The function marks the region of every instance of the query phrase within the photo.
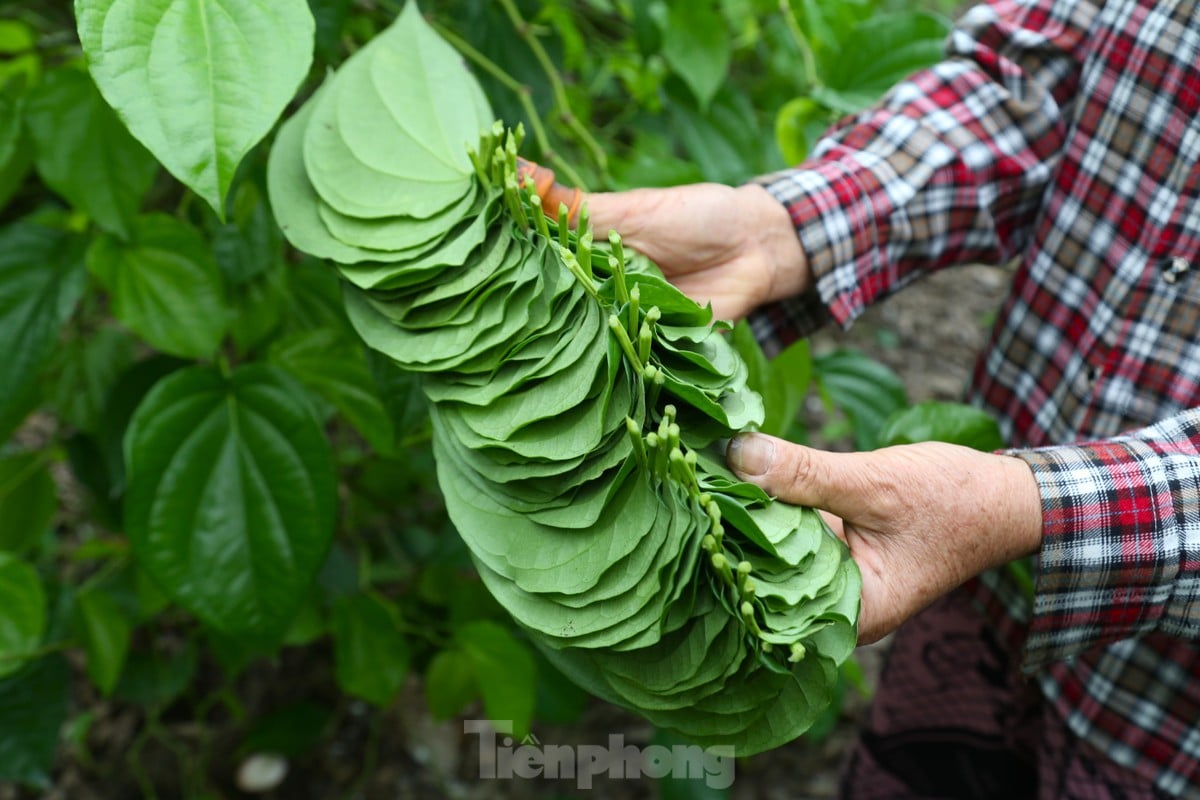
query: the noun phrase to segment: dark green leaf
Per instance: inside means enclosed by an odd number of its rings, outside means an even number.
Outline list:
[[[940,16],[919,12],[908,11],[877,15],[858,23],[841,44],[841,57],[836,59],[826,78],[827,86],[839,91],[856,93],[872,102],[897,83],[919,70],[940,61],[944,56],[946,38],[950,30],[950,22]]]
[[[663,35],[663,55],[679,77],[687,84],[695,96],[701,109],[705,109],[724,80],[729,67],[732,47],[725,21],[714,4],[706,0],[699,2],[692,0],[671,0],[667,22]]]
[[[135,355],[135,342],[127,333],[115,327],[105,326],[86,335],[70,340],[54,354],[48,369],[52,374],[51,384],[46,394],[51,407],[62,420],[83,431],[96,432],[105,402],[119,375],[133,363]]]
[[[333,710],[325,706],[305,700],[268,714],[256,720],[238,748],[238,752],[244,755],[257,752],[264,753],[275,753],[290,758],[301,757],[312,751],[323,739],[333,718]]]
[[[267,632],[288,624],[324,559],[334,527],[335,479],[328,442],[303,396],[303,388],[276,368],[248,365],[225,377],[216,369],[197,367],[178,372],[162,380],[140,405],[124,438],[128,483],[124,516],[135,554],[148,573],[173,600],[219,630],[231,633]]]
[[[27,121],[35,141],[37,168],[44,181],[73,205],[88,214],[101,227],[123,238],[130,234],[133,219],[159,167],[154,159],[128,132],[102,98],[87,74],[73,69],[59,69],[50,73],[31,95],[27,107]]]
[[[482,620],[465,624],[455,631],[455,638],[471,660],[483,694],[485,714],[493,721],[512,721],[514,736],[523,737],[529,733],[536,697],[536,666],[528,646],[517,641],[510,632],[496,623]]]
[[[121,674],[129,648],[132,629],[130,621],[111,595],[99,590],[88,590],[77,595],[77,609],[79,625],[87,656],[87,675],[106,697],[112,693]]]
[[[480,694],[475,672],[475,663],[467,653],[460,649],[446,649],[438,652],[430,662],[425,675],[425,697],[431,713],[438,719],[448,719],[457,715],[473,700]]]
[[[46,626],[46,599],[40,578],[33,566],[7,553],[0,553],[0,677],[11,674],[20,669],[25,662],[28,654],[32,653],[40,643]]]
[[[841,410],[852,423],[856,449],[871,450],[878,446],[878,432],[889,416],[907,405],[907,394],[901,379],[886,366],[858,351],[847,349],[841,349],[813,359],[813,375],[825,397],[837,409]]]
[[[337,330],[324,329],[297,333],[276,342],[271,349],[270,359],[339,410],[368,441],[378,453],[391,453],[395,447],[395,431],[374,384],[362,345]]]
[[[92,74],[108,102],[118,110],[133,133],[179,180],[203,197],[220,216],[224,214],[224,200],[241,159],[271,128],[307,73],[312,58],[314,22],[305,0],[241,0],[233,5],[210,0],[180,3],[175,0],[150,0],[128,4],[115,0],[75,0],[78,31]]]
[[[181,648],[171,652],[134,652],[129,655],[114,693],[114,697],[134,703],[149,709],[165,708],[177,699],[190,685],[197,669],[197,648],[193,641],[187,640]]]
[[[929,401],[912,406],[891,415],[878,433],[878,446],[883,447],[892,445],[926,441],[939,441],[962,445],[984,451],[991,451],[1003,448],[1005,444],[998,424],[994,418],[980,409],[963,404]]]
[[[44,790],[50,789],[50,771],[53,765],[60,729],[66,720],[70,698],[70,668],[62,657],[55,655],[34,661],[19,672],[0,681],[0,781],[13,781]]]
[[[332,619],[337,681],[340,687],[347,693],[364,699],[380,707],[388,707],[407,675],[410,658],[410,645],[399,630],[396,609],[380,597],[368,594],[357,594],[343,597],[334,604]]]
[[[112,295],[112,311],[115,317],[162,352],[183,357],[202,358],[213,356],[226,329],[226,314],[222,281],[210,248],[198,231],[183,221],[164,215],[157,214],[137,218],[134,224],[132,240],[125,244],[110,236],[99,237],[88,251],[88,268]]]
[[[84,290],[85,276],[78,240],[60,232],[27,223],[20,223],[0,230],[0,341],[5,343],[6,355],[0,362],[0,383],[5,389],[0,395],[0,438],[4,438],[28,408],[34,379],[53,349],[61,329],[72,314]]]
[[[41,539],[52,519],[57,505],[57,490],[47,468],[46,459],[42,453],[27,452],[0,459],[0,551],[21,555],[29,551]]]

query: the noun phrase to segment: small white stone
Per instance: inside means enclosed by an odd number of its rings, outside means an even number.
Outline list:
[[[276,788],[282,783],[288,772],[288,761],[282,756],[272,753],[255,753],[244,759],[237,772],[236,783],[241,791],[248,793],[266,793]]]

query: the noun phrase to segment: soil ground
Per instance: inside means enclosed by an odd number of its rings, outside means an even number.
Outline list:
[[[142,774],[140,783],[129,763],[141,721],[138,712],[109,705],[95,697],[77,697],[77,704],[94,714],[84,748],[64,748],[49,800],[122,800],[142,797],[148,781],[157,787],[160,798],[247,798],[255,796],[285,800],[480,800],[551,799],[585,795],[600,800],[668,800],[655,781],[599,778],[590,791],[581,791],[574,780],[482,780],[478,736],[464,734],[461,721],[435,722],[425,708],[421,688],[414,678],[401,701],[382,717],[370,714],[363,704],[321,696],[337,708],[334,733],[314,754],[288,765],[288,775],[276,790],[250,796],[237,790],[235,775],[240,760],[232,750],[238,728],[235,717],[216,711],[204,721],[165,718],[159,722],[173,743],[171,749],[156,740],[145,741],[134,761]],[[885,362],[903,378],[912,401],[959,399],[1009,281],[1006,270],[968,267],[931,276],[868,312],[849,332],[823,331],[812,340],[816,353],[840,346],[854,346]],[[862,694],[849,690],[835,728],[820,742],[805,738],[778,750],[738,762],[730,796],[735,800],[813,800],[836,796],[839,769],[869,704]],[[316,698],[329,692],[330,676],[285,653],[277,662],[253,666],[239,681],[235,691],[250,711],[284,695]],[[653,732],[645,722],[603,703],[593,703],[578,722],[567,727],[538,726],[534,732],[542,744],[607,745],[610,735],[621,734],[626,745],[648,746]],[[869,685],[874,685],[887,647],[887,642],[859,650],[858,658]],[[196,794],[194,776],[189,778],[189,752],[210,752],[207,767],[212,791]],[[0,784],[0,800],[34,796]],[[672,795],[668,797],[703,798],[702,794]]]

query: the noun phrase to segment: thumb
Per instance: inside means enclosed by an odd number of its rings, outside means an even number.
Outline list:
[[[527,181],[532,182],[536,192],[541,199],[547,215],[553,218],[557,218],[560,206],[566,205],[570,223],[574,226],[581,206],[585,199],[585,193],[579,188],[566,186],[556,181],[554,171],[548,168],[518,157],[518,174]]]
[[[798,445],[765,434],[752,433],[740,435],[731,440],[726,453],[729,466],[742,479],[758,485],[770,494],[788,503],[819,508],[844,517],[860,511],[864,497],[874,495],[871,466],[861,454],[834,453]]]

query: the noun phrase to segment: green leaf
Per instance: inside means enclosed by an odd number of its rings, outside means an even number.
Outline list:
[[[439,651],[431,660],[425,675],[425,697],[431,713],[435,718],[444,720],[454,717],[480,694],[475,672],[475,662],[465,651],[455,648]]]
[[[156,161],[129,133],[101,97],[88,75],[76,69],[56,69],[32,92],[27,105],[27,121],[35,142],[37,170],[45,182],[74,206],[88,214],[100,227],[123,238],[129,235],[133,219],[158,169]]]
[[[315,24],[305,0],[243,0],[228,4],[217,0],[75,0],[79,36],[93,76],[106,100],[116,109],[132,132],[180,181],[200,195],[223,218],[225,199],[239,163],[248,151],[267,134],[307,74],[311,63]]]
[[[919,70],[940,61],[945,55],[945,41],[951,29],[950,21],[938,15],[910,11],[876,15],[859,23],[841,43],[841,56],[833,60],[825,81],[828,86],[843,93],[852,92],[872,102],[897,83]]]
[[[151,709],[165,708],[181,696],[191,683],[196,672],[198,656],[195,642],[188,639],[177,649],[167,652],[134,652],[129,655],[114,693],[114,697]]]
[[[465,624],[455,631],[455,638],[471,660],[483,695],[485,714],[493,721],[512,720],[514,736],[521,738],[529,733],[536,697],[536,665],[528,647],[517,641],[509,631],[494,622],[481,620]]]
[[[334,717],[332,708],[304,700],[258,718],[246,735],[238,749],[239,754],[246,755],[253,753],[274,753],[290,758],[301,757],[314,750],[324,737]]]
[[[5,343],[6,355],[0,362],[0,386],[6,387],[0,394],[0,439],[5,438],[28,407],[34,379],[50,355],[63,326],[72,314],[84,291],[85,277],[78,239],[54,230],[27,223],[19,223],[0,230],[0,341]]]
[[[100,590],[94,589],[78,593],[76,606],[79,625],[87,656],[87,675],[104,696],[111,695],[118,682],[128,653],[132,631],[132,624],[112,596]]]
[[[337,330],[323,329],[297,333],[276,342],[271,349],[270,360],[312,389],[341,412],[379,453],[389,453],[395,450],[395,433],[391,418],[385,410],[369,369],[363,347]]]
[[[994,418],[980,409],[965,404],[929,401],[915,405],[892,414],[878,432],[878,446],[883,447],[894,445],[926,441],[939,441],[962,445],[983,451],[994,451],[1004,447],[1005,443],[998,424]]]
[[[42,70],[41,58],[36,48],[37,32],[23,21],[18,19],[0,19],[0,54],[7,56],[0,60],[0,90],[15,84],[34,85],[40,81]]]
[[[840,349],[813,359],[813,375],[828,402],[844,413],[852,424],[856,450],[870,450],[877,448],[879,430],[890,415],[907,405],[907,394],[901,379],[885,365],[858,351],[847,349]]]
[[[51,407],[61,420],[83,431],[95,433],[107,398],[119,376],[134,362],[136,343],[130,335],[114,326],[104,326],[87,335],[67,341],[52,357],[49,368],[53,376],[46,394]]]
[[[828,121],[828,114],[815,100],[805,97],[798,97],[788,102],[777,112],[775,126],[776,141],[785,161],[790,165],[797,165],[805,160],[812,144],[823,131]]]
[[[28,654],[35,650],[40,643],[46,626],[46,599],[40,578],[32,565],[6,553],[0,553],[0,677],[12,674],[25,663]]]
[[[726,24],[716,5],[706,0],[699,2],[692,0],[673,0],[670,4],[662,51],[668,63],[694,94],[702,111],[706,108],[725,79],[730,63],[732,46]]]
[[[328,441],[303,396],[303,389],[278,368],[246,365],[227,377],[214,368],[192,367],[164,378],[141,403],[125,436],[124,449],[129,477],[124,516],[136,558],[170,598],[220,631],[235,635],[271,631],[285,625],[296,611],[325,556],[333,532],[336,483]]]
[[[332,622],[337,682],[344,691],[382,708],[389,705],[407,676],[410,657],[410,645],[398,629],[396,608],[374,594],[354,594],[339,599],[333,606]]]
[[[19,672],[0,681],[0,782],[13,781],[44,790],[50,789],[50,771],[53,766],[60,730],[66,720],[71,695],[70,686],[71,674],[67,662],[60,656],[54,655],[34,661]]]
[[[166,353],[187,358],[204,358],[213,356],[227,328],[223,284],[210,248],[197,230],[181,220],[161,214],[138,217],[134,224],[132,240],[124,243],[111,236],[103,236],[95,240],[87,255],[88,268],[112,295],[111,309],[114,316],[156,348]]]
[[[0,551],[21,555],[33,548],[44,534],[53,517],[57,504],[57,489],[48,471],[45,454],[37,452],[27,452],[0,459]]]

